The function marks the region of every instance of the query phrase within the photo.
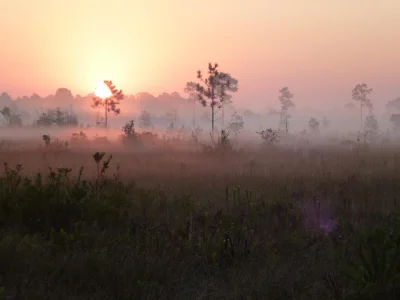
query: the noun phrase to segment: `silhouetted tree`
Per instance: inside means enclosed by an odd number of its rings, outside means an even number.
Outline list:
[[[7,125],[9,125],[11,117],[11,109],[9,107],[5,106],[0,112],[3,116],[5,120]]]
[[[281,104],[280,121],[280,128],[285,127],[287,132],[288,119],[289,120],[291,116],[288,114],[289,109],[295,107],[295,105],[293,101],[292,100],[294,96],[290,91],[288,87],[283,88],[279,90],[280,95],[279,98],[278,98]]]
[[[365,123],[365,132],[368,136],[373,138],[377,136],[379,129],[378,122],[374,116],[372,115],[371,115],[367,117]]]
[[[12,105],[13,100],[12,99],[12,98],[8,93],[4,92],[3,91],[0,95],[0,104],[9,106]]]
[[[204,78],[202,73],[199,69],[197,76],[199,83],[189,82],[186,85],[186,91],[195,93],[198,99],[203,106],[207,106],[211,108],[211,121],[212,133],[214,133],[215,122],[215,118],[217,113],[222,107],[226,102],[230,101],[230,95],[227,93],[229,92],[233,93],[238,91],[238,80],[232,78],[230,74],[221,72],[218,69],[218,64],[214,64],[214,66],[209,62],[208,71],[208,76]]]
[[[55,108],[57,109],[50,109],[46,112],[42,113],[39,118],[36,122],[36,125],[41,126],[50,126],[55,125],[60,127],[69,126],[76,126],[78,125],[78,121],[77,116],[67,111],[63,111],[59,108]]]
[[[1,111],[0,109],[0,114],[2,115],[5,120],[7,126],[21,126],[22,124],[22,120],[20,115],[14,113],[9,107],[5,106]]]
[[[319,132],[319,127],[320,123],[319,122],[316,118],[312,117],[309,121],[308,124],[309,129],[313,132]]]
[[[138,136],[135,130],[135,125],[134,120],[129,120],[122,128],[123,133],[121,136],[122,142],[125,143],[132,143],[137,141]]]
[[[149,112],[145,110],[143,110],[140,115],[139,118],[139,127],[142,128],[148,128],[152,127],[152,123],[151,116]]]
[[[244,121],[242,116],[240,116],[236,111],[231,117],[230,124],[229,122],[228,129],[231,131],[236,135],[244,128]]]
[[[72,93],[69,89],[65,88],[58,88],[53,98],[58,102],[65,104],[70,104],[74,102],[74,97]]]
[[[352,99],[360,102],[360,129],[362,132],[363,128],[363,108],[366,107],[370,109],[370,114],[372,109],[372,104],[370,99],[368,98],[372,91],[372,88],[368,88],[367,84],[363,83],[361,84],[357,84],[352,91]]]
[[[41,96],[35,93],[33,93],[29,98],[30,101],[36,102],[40,102],[42,100]],[[51,95],[47,97],[52,97],[50,98],[54,97]]]
[[[120,103],[120,100],[123,100],[124,96],[122,90],[117,90],[115,86],[112,82],[113,81],[104,80],[104,84],[107,86],[111,93],[111,96],[103,99],[97,96],[93,96],[93,102],[92,107],[96,108],[100,107],[104,107],[105,113],[105,120],[104,125],[106,129],[108,126],[108,113],[113,111],[116,116],[120,113],[120,109],[117,107]]]
[[[165,115],[168,121],[169,125],[168,124],[168,129],[172,130],[176,128],[177,122],[177,111],[175,109],[171,112],[169,112]]]
[[[270,146],[271,146],[279,142],[279,131],[269,128],[269,129],[263,130],[260,132],[256,132],[261,136],[262,142],[263,140],[263,145]]]

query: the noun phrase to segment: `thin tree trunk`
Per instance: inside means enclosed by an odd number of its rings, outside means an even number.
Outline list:
[[[212,104],[211,108],[212,112],[211,116],[212,120],[211,119],[212,123],[212,134],[214,134],[214,105]]]
[[[108,126],[108,103],[106,100],[105,105],[105,127],[107,130]]]
[[[174,114],[174,130],[177,126],[177,113],[175,109]]]
[[[212,116],[212,133],[214,136],[214,126],[215,114],[214,110],[216,102],[215,104],[215,92],[214,87],[213,85],[211,92],[211,100]]]
[[[361,100],[360,109],[360,131],[362,134],[363,128],[363,105]]]
[[[197,128],[196,127],[196,102],[194,99],[193,112],[193,129]]]
[[[224,120],[224,104],[222,104],[222,129],[225,129]]]

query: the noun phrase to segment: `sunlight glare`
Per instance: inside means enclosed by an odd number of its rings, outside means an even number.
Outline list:
[[[105,85],[104,81],[100,81],[97,85],[95,91],[95,95],[100,98],[104,99],[109,97],[113,95],[112,94],[110,90],[106,84]]]

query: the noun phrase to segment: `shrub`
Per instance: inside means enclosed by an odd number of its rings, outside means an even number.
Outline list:
[[[270,146],[274,145],[279,142],[279,131],[273,130],[270,128],[268,129],[260,131],[262,132],[257,132],[261,137],[263,145]]]

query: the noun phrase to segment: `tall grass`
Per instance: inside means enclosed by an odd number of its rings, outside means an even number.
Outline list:
[[[262,147],[258,150],[237,149],[222,136],[212,149],[191,151],[184,147],[154,145],[139,149],[134,145],[124,149],[111,145],[90,153],[82,145],[68,150],[52,147],[36,150],[0,151],[5,166],[0,177],[0,297],[12,299],[379,299],[397,299],[399,295],[400,228],[398,215],[399,173],[400,162],[397,148],[377,149],[344,149],[340,147],[311,147],[306,151],[275,147]]]

